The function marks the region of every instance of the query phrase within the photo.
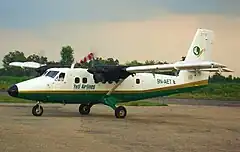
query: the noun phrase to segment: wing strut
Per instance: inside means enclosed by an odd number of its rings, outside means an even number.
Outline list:
[[[126,79],[122,79],[110,90],[109,91],[106,95],[108,96],[111,95],[112,92],[116,90],[114,89],[118,89],[116,88]]]
[[[120,80],[110,91],[109,89],[108,93],[102,98],[102,102],[106,105],[110,107],[115,110],[116,109],[117,99],[113,97],[110,96],[116,89],[125,79]]]

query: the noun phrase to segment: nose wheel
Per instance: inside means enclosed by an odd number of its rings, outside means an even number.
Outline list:
[[[32,114],[35,116],[41,116],[43,113],[43,107],[40,105],[39,104],[35,105],[32,109]]]

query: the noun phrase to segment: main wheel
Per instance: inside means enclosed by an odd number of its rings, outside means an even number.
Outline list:
[[[35,116],[41,116],[43,113],[43,107],[40,105],[35,105],[32,109],[32,114]]]
[[[125,117],[127,114],[126,108],[122,106],[120,106],[115,109],[115,114],[116,118],[125,118]]]
[[[86,104],[82,104],[79,106],[79,110],[80,114],[85,115],[89,114],[90,112],[91,106]]]

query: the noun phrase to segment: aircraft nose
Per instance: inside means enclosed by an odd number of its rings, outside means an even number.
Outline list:
[[[14,85],[10,87],[7,91],[9,95],[13,97],[17,97],[18,95],[18,87],[15,85]]]

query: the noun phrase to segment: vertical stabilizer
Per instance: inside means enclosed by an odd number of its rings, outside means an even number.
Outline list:
[[[184,61],[185,62],[196,62],[207,61],[211,61],[211,56],[213,40],[214,35],[213,31],[206,29],[197,29],[196,33],[190,46],[186,57]],[[186,70],[181,70],[179,73],[179,77],[180,81],[185,82],[183,83],[189,82],[207,80],[209,77],[210,73],[208,72],[200,72],[198,73],[190,72]]]
[[[211,61],[212,44],[213,42],[213,31],[205,29],[198,29],[191,44],[186,57],[185,60],[186,61],[207,61]]]

